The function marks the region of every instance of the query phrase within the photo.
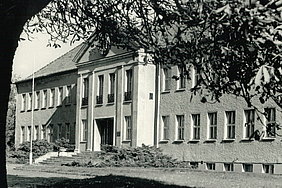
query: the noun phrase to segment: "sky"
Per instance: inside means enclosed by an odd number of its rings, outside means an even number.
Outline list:
[[[49,63],[67,52],[75,47],[80,44],[80,42],[70,45],[69,43],[63,44],[61,44],[62,48],[47,47],[48,41],[48,37],[50,37],[46,34],[44,34],[39,33],[34,35],[33,36],[34,40],[30,41],[28,40],[20,41],[14,57],[13,70],[13,75],[15,75],[20,78],[23,79],[27,77],[32,74],[33,68],[33,64],[34,66],[34,71],[36,71],[43,67]]]

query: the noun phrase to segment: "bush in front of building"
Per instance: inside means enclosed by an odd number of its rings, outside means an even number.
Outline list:
[[[12,152],[8,153],[8,158],[14,158],[16,163],[27,163],[29,158],[30,148],[30,142],[28,141],[26,142],[24,142],[21,144],[19,146],[15,151],[10,151]],[[38,158],[38,157],[43,155],[54,150],[54,144],[52,143],[50,143],[46,140],[36,140],[34,141],[33,142],[33,149],[32,147],[33,158]]]
[[[101,151],[97,157],[97,158],[86,161],[74,161],[71,163],[63,164],[69,166],[76,166],[99,167],[144,167],[144,168],[148,167],[161,168],[191,168],[188,162],[184,161],[179,161],[176,159],[174,159],[170,156],[163,153],[162,150],[153,146],[148,146],[142,145],[142,147],[132,148],[134,147],[120,148],[113,146],[108,146],[106,145],[101,147]]]
[[[50,143],[45,139],[41,140],[37,140],[33,141],[33,146],[32,150],[33,156],[34,159],[44,155],[49,152],[58,151],[60,151],[61,148],[65,148],[67,152],[68,151],[73,151],[74,149],[74,145],[69,143],[69,140],[64,138],[56,140],[54,143]],[[26,142],[24,142],[21,144],[19,146],[15,151],[10,151],[8,154],[8,161],[19,163],[27,163],[29,159],[30,147],[30,142],[28,141]]]

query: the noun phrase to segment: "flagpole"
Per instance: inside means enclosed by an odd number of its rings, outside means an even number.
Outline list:
[[[33,155],[32,151],[33,147],[32,148],[33,138],[33,129],[34,125],[33,127],[34,119],[34,104],[35,100],[34,102],[35,97],[34,92],[34,84],[35,86],[34,80],[35,82],[34,77],[34,71],[35,59],[35,55],[33,55],[33,64],[32,79],[32,103],[31,118],[31,130],[30,145],[29,163],[31,165],[33,161]]]

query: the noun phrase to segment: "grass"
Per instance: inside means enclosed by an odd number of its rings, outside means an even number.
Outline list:
[[[226,187],[247,188],[251,187],[258,188],[256,187],[265,188],[275,188],[282,187],[282,176],[265,174],[226,172],[215,172],[186,169],[178,169],[162,168],[158,169],[154,168],[119,168],[115,167],[101,168],[71,167],[59,166],[23,166],[18,169],[29,174],[42,172],[49,173],[63,174],[67,177],[70,175],[75,175],[78,177],[66,180],[62,176],[60,181],[57,179],[48,179],[44,181],[54,180],[56,182],[51,183],[52,187],[78,187],[133,187],[131,188],[140,187],[204,187],[211,188]],[[13,187],[17,181],[21,179],[9,176],[8,181],[9,187]],[[86,179],[80,179],[84,177]],[[34,181],[36,181],[35,177]]]

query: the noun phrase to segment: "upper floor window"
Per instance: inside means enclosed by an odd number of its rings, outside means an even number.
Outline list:
[[[162,129],[161,136],[161,140],[168,140],[169,138],[169,116],[162,116]]]
[[[110,83],[109,90],[108,99],[108,103],[110,103],[114,102],[115,85],[115,73],[111,73],[109,76],[109,85]]]
[[[177,140],[184,140],[184,115],[178,115],[176,116],[177,124]]]
[[[31,126],[28,126],[27,133],[27,141],[31,141],[31,136],[32,138],[31,131]]]
[[[87,78],[83,78],[83,82],[82,95],[82,105],[88,105],[88,100],[89,86],[89,79]]]
[[[127,101],[132,100],[132,69],[128,69],[130,70],[126,70],[126,85],[125,92],[125,96],[124,100]]]
[[[211,113],[208,113],[208,126],[209,124],[208,129],[208,139],[216,139],[217,137],[217,113],[215,112]]]
[[[34,106],[35,104],[34,108],[37,109],[39,108],[40,100],[40,93],[41,92],[37,91],[35,93],[35,102]]]
[[[192,79],[193,85],[192,83],[193,87],[194,87],[198,86],[200,83],[201,75],[200,74],[200,70],[198,68],[194,67],[193,72],[193,81]]]
[[[70,104],[71,102],[71,86],[70,85],[66,87],[66,104]]]
[[[185,71],[185,67],[179,66],[178,65],[178,70],[179,78],[178,82],[177,86],[178,84],[178,89],[186,88],[185,87],[186,82]]]
[[[199,140],[200,138],[200,114],[192,114],[192,136],[193,140]]]
[[[59,87],[58,90],[58,95],[57,102],[57,106],[61,106],[62,105],[63,97],[63,87]]]
[[[35,125],[34,130],[34,140],[39,140],[40,138],[39,134],[40,134],[39,130],[39,126],[37,125]]]
[[[267,108],[265,109],[266,121],[266,135],[264,136],[269,137],[275,137],[276,135],[276,109],[274,108]]]
[[[254,131],[255,121],[255,110],[251,109],[253,110],[245,110],[245,119],[244,132],[244,136],[245,138],[249,138],[253,135]]]
[[[227,111],[226,114],[226,138],[229,139],[234,139],[235,137],[235,111]]]
[[[28,95],[28,99],[27,110],[31,110],[32,108],[32,93],[29,93]]]
[[[104,75],[99,75],[98,78],[98,91],[96,99],[96,103],[98,104],[102,104],[103,103],[103,99],[104,83]]]
[[[21,97],[21,111],[25,111],[26,101],[26,94],[22,94]]]
[[[163,80],[162,78],[163,83],[163,85],[162,83],[163,89],[161,90],[166,91],[170,90],[170,88],[171,82],[170,84],[171,78],[171,69],[167,68],[163,68],[162,71],[163,69]]]
[[[50,94],[49,107],[53,107],[54,106],[55,98],[55,89],[54,88],[50,90]]]
[[[47,102],[47,90],[43,90],[42,95],[42,108],[46,108]]]

